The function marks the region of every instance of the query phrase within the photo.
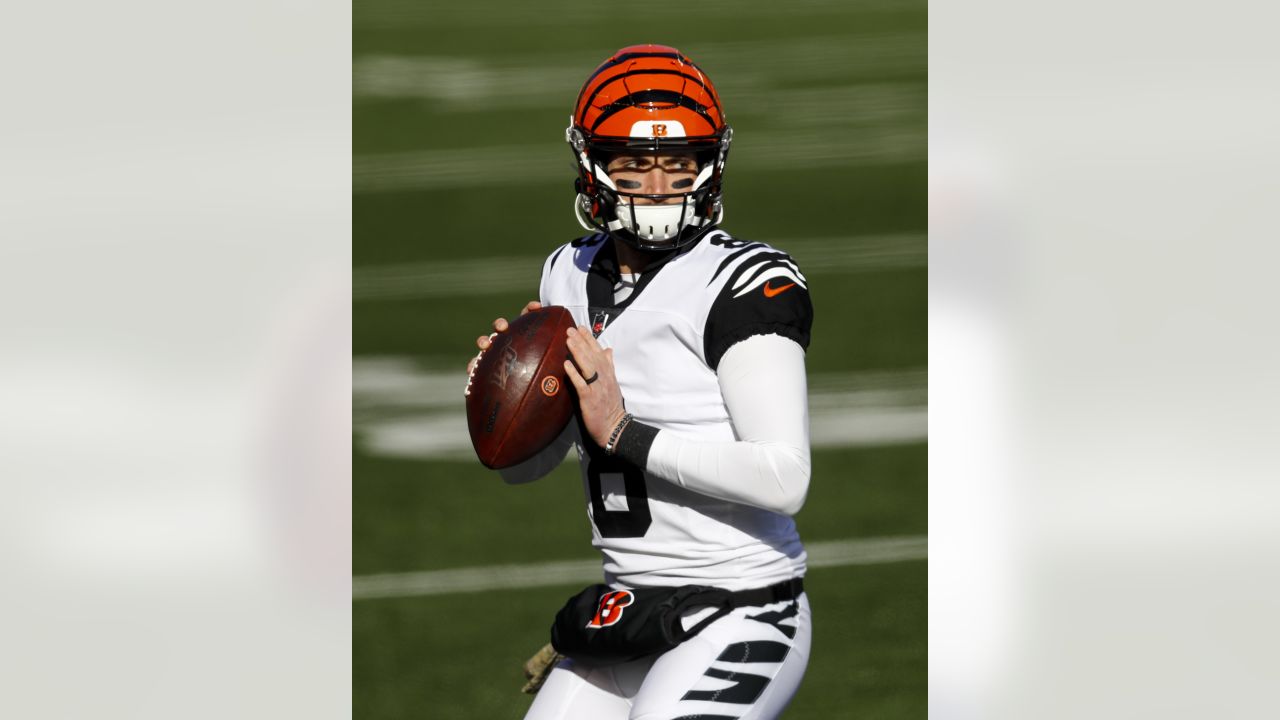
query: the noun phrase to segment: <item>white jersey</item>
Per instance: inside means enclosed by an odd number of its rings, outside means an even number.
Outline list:
[[[613,291],[618,278],[613,240],[596,234],[559,247],[545,262],[540,288],[541,303],[567,307],[579,325],[591,327],[602,347],[613,348],[616,374],[628,410],[639,421],[692,440],[738,441],[717,381],[716,368],[725,351],[739,341],[758,334],[779,334],[807,347],[813,311],[803,276],[788,255],[761,243],[738,241],[722,231],[715,230],[643,273],[629,296],[615,305]],[[606,583],[624,587],[706,584],[733,590],[762,587],[804,574],[806,557],[793,520],[786,515],[697,493],[634,467],[618,458],[607,456],[579,432],[575,438],[593,532],[593,545],[602,551]]]

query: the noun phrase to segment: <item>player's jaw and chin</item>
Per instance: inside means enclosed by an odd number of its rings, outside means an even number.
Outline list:
[[[624,245],[644,253],[664,253],[695,240],[700,234],[696,228],[710,229],[712,225],[698,215],[698,206],[705,201],[706,191],[694,189],[703,166],[698,164],[695,153],[685,151],[653,152],[617,154],[604,165],[615,190],[607,193],[612,198],[612,213],[620,227],[609,227],[609,233],[620,247]]]

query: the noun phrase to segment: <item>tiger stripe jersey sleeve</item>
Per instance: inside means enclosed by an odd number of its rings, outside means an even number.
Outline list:
[[[708,366],[715,370],[726,352],[737,343],[755,335],[775,334],[792,340],[802,349],[808,349],[813,318],[813,308],[806,279],[793,259],[786,253],[764,246],[754,248],[747,246],[745,258],[735,260],[728,278],[710,308],[704,331],[704,353]]]

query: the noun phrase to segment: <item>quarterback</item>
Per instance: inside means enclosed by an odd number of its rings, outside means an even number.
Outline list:
[[[766,244],[736,238],[719,228],[724,215],[722,185],[732,134],[711,80],[687,57],[669,46],[642,45],[622,48],[593,71],[579,94],[566,136],[577,165],[575,215],[588,234],[552,250],[543,265],[539,299],[524,311],[555,304],[570,309],[578,326],[566,333],[572,359],[564,368],[578,395],[579,415],[552,446],[523,464],[501,471],[507,483],[532,482],[553,470],[572,449],[579,459],[594,546],[602,555],[604,584],[584,591],[585,615],[574,616],[570,604],[557,616],[552,645],[542,658],[550,669],[525,720],[689,720],[766,719],[779,717],[800,685],[810,651],[811,615],[803,584],[807,558],[792,517],[803,505],[811,477],[805,363],[813,312],[806,279],[789,255]],[[593,650],[611,625],[633,625],[607,652]],[[500,317],[493,330],[503,333],[509,324]],[[476,340],[483,353],[492,335]]]

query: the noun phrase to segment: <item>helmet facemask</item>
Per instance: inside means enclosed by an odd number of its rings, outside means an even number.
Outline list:
[[[692,243],[723,219],[722,192],[722,174],[732,135],[732,130],[726,127],[720,136],[662,139],[614,138],[585,141],[582,131],[571,124],[565,135],[574,151],[579,173],[576,183],[575,215],[584,229],[606,233],[643,251],[666,251]],[[660,195],[619,189],[607,171],[611,160],[623,154],[648,155],[669,155],[678,153],[692,155],[697,169],[690,188]]]
[[[723,219],[721,182],[733,130],[726,123],[718,94],[710,80],[693,61],[673,47],[647,43],[621,48],[597,67],[581,88],[566,134],[578,167],[577,196],[574,201],[575,215],[584,228],[609,235],[639,250],[659,252],[690,245]],[[607,171],[611,159],[621,155],[667,155],[692,153],[695,163],[693,184],[665,183],[660,188],[668,194],[656,195],[637,192],[645,183],[632,187],[613,180]],[[664,172],[673,172],[666,160],[656,161]]]

